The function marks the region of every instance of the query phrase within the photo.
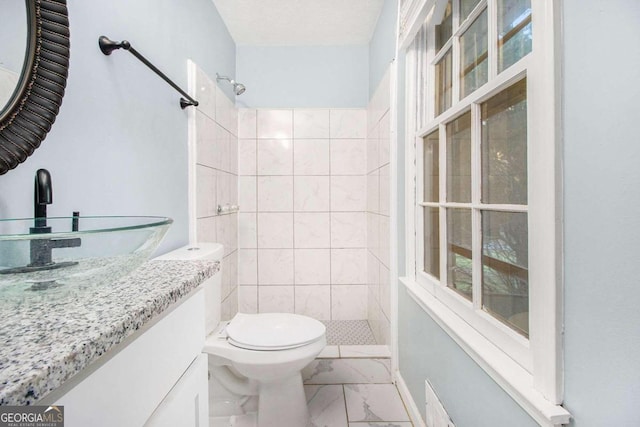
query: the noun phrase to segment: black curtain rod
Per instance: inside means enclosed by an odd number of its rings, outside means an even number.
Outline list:
[[[110,55],[115,50],[122,48],[130,52],[139,60],[153,71],[183,96],[180,100],[180,107],[183,109],[189,106],[198,106],[200,103],[191,97],[142,55],[131,46],[130,42],[124,40],[121,42],[116,42],[111,40],[105,36],[101,36],[99,39],[99,45],[100,49],[104,55]]]

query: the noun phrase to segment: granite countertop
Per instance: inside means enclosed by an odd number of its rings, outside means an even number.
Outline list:
[[[75,375],[193,290],[205,280],[219,271],[219,263],[215,261],[185,261],[153,260],[147,262],[134,272],[115,282],[96,286],[45,292],[5,298],[0,294],[0,405],[31,405]]]

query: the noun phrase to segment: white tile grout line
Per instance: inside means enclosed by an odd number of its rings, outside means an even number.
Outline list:
[[[258,188],[258,141],[257,137],[258,131],[258,112],[259,111],[255,110],[255,133],[256,137],[255,142],[255,189],[256,187],[255,196],[255,208],[258,212],[258,201],[259,197]],[[260,313],[260,290],[259,286],[260,282],[259,273],[259,256],[257,248],[256,250],[256,297],[256,313]],[[259,226],[258,221],[258,215],[256,212],[256,249],[258,245]]]
[[[293,108],[291,112],[292,117],[291,134],[292,135],[291,142],[291,158],[292,180],[292,192],[291,196],[292,206],[292,211],[295,206],[295,142],[294,138],[295,120],[295,111]],[[297,312],[296,293],[296,283],[295,274],[296,270],[295,243],[295,212],[292,215],[292,242],[293,272],[293,276],[292,280],[293,284],[293,312],[296,313]]]
[[[329,301],[330,307],[329,313],[329,317],[333,320],[334,316],[333,293],[333,285],[332,270],[333,266],[332,257],[332,236],[331,217],[331,213],[329,216],[329,284],[330,282],[329,293],[330,296]],[[329,211],[331,212],[332,201],[331,180],[332,173],[331,160],[331,140],[329,140],[329,154],[328,158],[329,174]],[[331,110],[329,110],[329,135],[331,135]],[[344,388],[343,391],[344,394]]]
[[[345,413],[345,417],[347,421],[347,427],[349,424],[349,415],[347,407],[346,398],[346,394],[345,383],[341,384],[343,393],[343,398]]]

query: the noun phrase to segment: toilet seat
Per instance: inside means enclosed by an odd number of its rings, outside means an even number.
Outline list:
[[[318,340],[324,336],[326,328],[322,323],[314,319],[304,316],[286,313],[272,313],[250,314],[238,313],[226,327],[227,340],[230,345],[240,348],[257,351],[272,351],[287,350],[305,346]]]

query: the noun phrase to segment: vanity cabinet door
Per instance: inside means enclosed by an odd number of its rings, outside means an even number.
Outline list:
[[[199,374],[202,379],[206,393],[207,367],[202,368],[199,361],[204,343],[204,292],[199,288],[195,293],[168,310],[153,324],[147,325],[108,353],[93,369],[87,368],[63,385],[64,390],[56,391],[38,403],[47,404],[65,405],[65,427],[142,427],[183,379],[187,377],[187,373],[199,369]],[[200,408],[208,413],[207,394],[201,394],[206,397]],[[172,426],[189,426],[198,424],[177,423]],[[201,423],[200,427],[208,426]]]
[[[168,394],[145,424],[145,427],[173,427],[177,426],[190,427],[208,427],[208,363],[206,354],[200,354]]]

